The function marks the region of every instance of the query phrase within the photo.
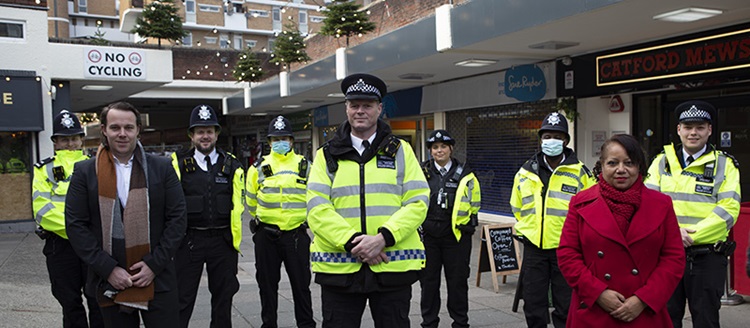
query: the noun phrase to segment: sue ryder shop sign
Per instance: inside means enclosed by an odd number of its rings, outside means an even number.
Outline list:
[[[127,80],[146,80],[146,75],[145,52],[131,49],[120,49],[108,47],[86,47],[84,50],[84,76],[88,78]]]
[[[646,81],[745,68],[750,67],[750,28],[736,31],[656,46],[624,52],[600,56],[596,56],[597,82],[598,87],[621,84]]]

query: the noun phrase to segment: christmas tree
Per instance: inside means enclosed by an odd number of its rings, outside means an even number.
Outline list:
[[[265,72],[262,71],[261,62],[249,47],[240,53],[237,63],[232,73],[233,77],[239,82],[259,82],[264,76]]]
[[[175,6],[173,0],[158,0],[144,6],[142,14],[136,21],[135,28],[131,30],[131,33],[135,33],[142,37],[153,38],[158,39],[159,49],[161,46],[161,40],[164,39],[174,41],[179,41],[188,34],[182,27],[182,18],[177,14],[178,10]]]
[[[275,42],[271,62],[281,66],[288,71],[291,63],[304,62],[311,60],[305,51],[306,47],[303,38],[295,25],[290,23],[286,25],[284,31],[279,34]]]
[[[328,6],[320,33],[323,35],[333,36],[337,38],[345,37],[346,41],[346,47],[349,47],[349,38],[355,35],[359,37],[369,32],[374,31],[376,27],[374,23],[370,22],[368,14],[360,11],[361,5],[353,2],[349,2],[345,0],[336,0],[335,3]]]
[[[105,36],[106,32],[101,31],[101,24],[97,24],[97,29],[93,37],[89,42],[90,44],[102,46],[108,46],[112,43],[106,39],[105,40]]]

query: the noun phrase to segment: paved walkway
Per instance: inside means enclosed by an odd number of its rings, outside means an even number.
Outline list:
[[[0,327],[58,327],[62,326],[61,309],[49,290],[49,281],[42,250],[43,242],[32,233],[0,233]],[[526,327],[522,312],[514,313],[511,309],[517,279],[515,275],[509,276],[505,285],[501,284],[499,293],[494,292],[490,273],[483,273],[480,287],[476,287],[476,268],[479,249],[479,232],[475,234],[474,248],[471,260],[472,266],[469,295],[470,303],[470,324],[474,327]],[[233,302],[233,327],[261,327],[260,303],[255,275],[255,265],[251,238],[245,238],[241,247],[244,256],[240,257],[239,279],[241,287]],[[282,274],[279,293],[279,327],[295,327],[291,289],[286,274]],[[210,295],[207,288],[207,280],[204,274],[190,327],[208,327],[210,315]],[[747,317],[750,313],[750,302],[737,306],[724,306],[721,311],[722,327],[747,327]],[[410,316],[412,327],[418,327],[421,320],[419,306],[420,289],[418,282],[413,288]],[[311,283],[315,321],[321,322],[320,288],[317,284]],[[440,327],[450,327],[451,321],[445,308],[445,289],[443,285],[443,307],[440,312],[441,320]],[[373,327],[373,322],[367,310],[363,319],[362,327]],[[687,317],[684,327],[693,327]],[[246,227],[246,236],[250,236]]]

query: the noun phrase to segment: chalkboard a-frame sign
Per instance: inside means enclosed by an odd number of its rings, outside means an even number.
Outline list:
[[[499,292],[499,288],[497,276],[502,275],[505,284],[507,275],[520,273],[521,263],[519,256],[520,253],[518,244],[513,237],[515,231],[513,223],[490,225],[483,225],[481,232],[481,241],[477,274],[477,281],[476,285],[480,286],[482,272],[490,271],[492,275],[494,289],[496,293]]]

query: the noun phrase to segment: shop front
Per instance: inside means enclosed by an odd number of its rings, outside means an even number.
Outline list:
[[[733,155],[741,165],[750,161],[749,127],[750,123],[750,38],[750,25],[746,24],[660,41],[574,58],[572,67],[559,67],[558,74],[569,76],[572,72],[574,78],[557,82],[561,94],[578,98],[580,116],[584,124],[579,124],[579,132],[588,137],[585,141],[588,161],[596,161],[594,152],[597,142],[593,137],[599,131],[603,140],[617,133],[630,133],[641,141],[642,146],[650,158],[661,152],[664,144],[680,142],[676,129],[677,125],[674,110],[679,103],[689,100],[704,100],[717,107],[717,117],[714,121],[709,142],[717,148]],[[750,176],[741,173],[742,201],[750,201]],[[624,99],[622,103],[611,102],[614,98]]]
[[[32,156],[34,149],[33,144],[38,135],[43,129],[42,80],[34,72],[18,71],[0,71],[0,114],[0,169],[0,209],[0,223],[6,223],[16,221],[32,219],[31,194],[31,184],[33,163]]]

